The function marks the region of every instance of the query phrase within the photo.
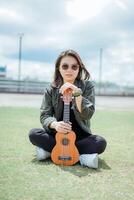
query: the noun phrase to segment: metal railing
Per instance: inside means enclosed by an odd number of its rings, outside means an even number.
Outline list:
[[[0,92],[7,93],[28,93],[43,94],[46,87],[50,84],[49,82],[33,81],[28,80],[22,81],[14,80],[4,79],[0,79]],[[96,95],[111,95],[122,96],[134,96],[134,87],[123,87],[119,86],[113,87],[106,84],[105,84],[101,86],[101,91],[100,89],[96,83],[95,84],[95,91]]]
[[[10,80],[0,80],[0,92],[17,93],[35,93],[39,94],[44,92],[44,90],[49,84],[48,82],[44,82],[30,81],[26,81]]]

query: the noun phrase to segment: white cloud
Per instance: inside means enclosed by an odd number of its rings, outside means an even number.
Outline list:
[[[31,79],[35,79],[43,81],[52,81],[53,77],[54,69],[54,65],[50,63],[35,62],[29,61],[22,61],[21,64],[21,79],[25,79],[26,78]],[[7,76],[8,78],[12,78],[16,80],[18,79],[18,59],[10,60],[12,59],[6,59],[6,63],[5,61],[5,58],[0,57],[1,62],[1,66],[7,66]]]
[[[24,20],[23,16],[19,15],[21,14],[16,11],[15,10],[3,7],[3,9],[1,6],[0,11],[0,21],[3,22],[8,23],[6,22],[15,23],[22,23],[20,24],[24,23]]]
[[[134,56],[133,43],[134,27],[133,22],[134,18],[133,13],[133,0],[106,0],[108,1],[100,0],[67,0],[61,0],[57,1],[51,0],[42,0],[36,1],[28,0],[30,1],[22,0],[18,1],[16,0],[12,2],[8,0],[7,1],[1,0],[0,17],[0,65],[7,65],[8,75],[17,78],[18,74],[18,64],[19,38],[18,33],[24,32],[24,36],[22,42],[22,77],[26,77],[29,76],[34,78],[36,77],[41,80],[51,80],[53,72],[54,62],[60,51],[71,48],[79,52],[91,73],[92,77],[98,81],[99,65],[99,49],[103,47],[103,80],[109,80],[117,82],[125,82],[130,84],[134,84],[133,68],[134,64],[133,58]]]
[[[1,55],[7,55],[11,53],[16,53],[14,52],[18,51],[19,44],[17,34],[15,36],[5,35],[0,35],[0,51]]]
[[[124,85],[128,84],[129,85],[133,85],[134,79],[134,58],[133,60],[134,54],[134,49],[129,47],[129,45],[122,43],[115,47],[107,49],[103,49],[102,58],[102,81],[109,81],[114,82],[118,84],[122,84]],[[86,61],[86,65],[91,73],[93,79],[94,79],[97,81],[99,81],[99,74],[100,66],[99,53],[97,58],[97,56],[93,57],[91,61],[89,60]]]
[[[126,9],[127,11],[127,7],[125,3],[126,2],[124,2],[121,0],[115,0],[115,2],[121,9],[125,11]]]
[[[72,17],[79,21],[88,20],[86,19],[91,19],[91,18],[96,16],[100,14],[104,7],[109,4],[110,0],[104,1],[106,0],[98,0],[100,1],[96,0],[92,1],[93,0],[71,0],[67,2],[67,8],[66,6],[67,12],[67,14]]]

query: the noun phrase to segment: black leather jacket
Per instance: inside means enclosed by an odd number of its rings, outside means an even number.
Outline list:
[[[72,103],[72,108],[74,112],[75,118],[82,129],[90,134],[91,134],[90,125],[90,120],[95,110],[95,95],[94,86],[93,82],[89,81],[90,80],[82,81],[83,80],[80,81],[76,80],[74,84],[82,90],[83,94],[82,93],[82,98],[81,113],[78,111],[77,106],[74,99]],[[44,129],[48,132],[52,131],[51,130],[49,127],[50,123],[51,123],[54,121],[59,121],[63,108],[63,103],[61,98],[61,94],[59,92],[59,88],[58,88],[50,86],[47,88],[46,88],[41,106],[40,121]]]

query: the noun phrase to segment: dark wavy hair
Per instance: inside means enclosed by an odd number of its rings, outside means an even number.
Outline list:
[[[63,57],[64,58],[66,56],[70,56],[74,57],[77,61],[79,65],[79,70],[78,75],[76,79],[79,80],[88,80],[90,78],[90,74],[85,67],[78,53],[73,50],[65,50],[67,51],[63,51],[58,57],[55,63],[55,69],[54,78],[52,84],[53,87],[60,87],[63,83],[63,79],[60,73],[59,69],[60,63]]]

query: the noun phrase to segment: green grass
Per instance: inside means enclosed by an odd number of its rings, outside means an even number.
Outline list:
[[[37,127],[41,127],[39,120],[39,110],[32,108],[16,108],[4,107],[0,109],[0,200],[79,200],[134,200],[134,122],[133,124],[134,116],[134,112],[120,111],[107,111],[105,110],[97,111],[92,120],[92,129],[94,133],[99,134],[105,137],[108,143],[106,151],[100,156],[99,163],[99,168],[96,170],[83,167],[78,164],[74,166],[64,167],[55,165],[49,160],[42,162],[37,162],[35,155],[35,147],[31,145],[28,139],[28,133],[31,128]]]

